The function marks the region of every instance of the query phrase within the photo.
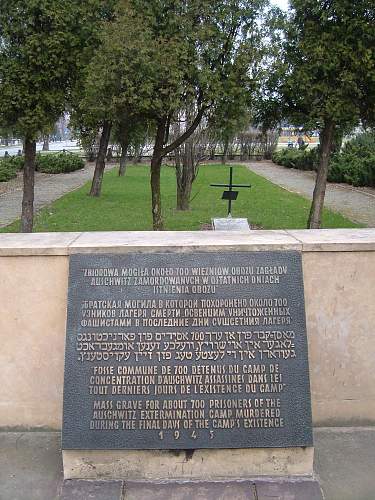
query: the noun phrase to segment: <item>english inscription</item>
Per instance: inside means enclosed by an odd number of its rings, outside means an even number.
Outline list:
[[[158,449],[276,447],[312,445],[310,396],[301,257],[298,252],[233,252],[229,253],[78,255],[71,256],[70,265],[64,394],[63,449]]]

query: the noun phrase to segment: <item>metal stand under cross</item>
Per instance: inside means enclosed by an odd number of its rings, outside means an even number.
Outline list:
[[[224,191],[222,197],[222,199],[224,199],[228,200],[228,217],[231,217],[232,204],[233,203],[231,202],[236,200],[239,192],[237,191],[233,191],[233,188],[251,188],[251,185],[233,184],[233,168],[231,165],[230,169],[230,173],[229,184],[210,184],[210,186],[215,187],[228,187],[229,189],[228,191]]]

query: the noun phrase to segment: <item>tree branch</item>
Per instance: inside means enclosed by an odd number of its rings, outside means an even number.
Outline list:
[[[198,112],[194,120],[187,130],[179,137],[170,144],[164,147],[162,151],[162,156],[165,156],[184,143],[186,139],[188,139],[196,129],[200,123],[204,113],[207,107],[202,107]]]

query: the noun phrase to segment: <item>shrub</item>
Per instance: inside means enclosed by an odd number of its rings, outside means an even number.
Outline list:
[[[301,170],[316,170],[317,156],[317,152],[316,148],[308,150],[296,149],[292,149],[287,148],[274,152],[272,156],[272,161],[277,164],[284,166],[288,168],[293,168]]]
[[[9,160],[16,169],[17,170],[22,170],[24,166],[24,156],[11,156],[13,157],[9,157]]]
[[[0,159],[0,182],[5,182],[17,176],[17,170],[23,168],[23,163],[24,159],[21,157],[7,157]]]
[[[375,187],[375,152],[364,158],[359,157],[354,154],[346,152],[337,155],[332,161],[328,175],[328,180],[331,182],[344,182],[356,186],[366,186]]]
[[[43,155],[39,153],[37,154],[36,165],[36,169],[40,172],[55,174],[71,172],[80,169],[84,168],[84,163],[83,159],[76,154],[68,152],[61,152],[57,153],[51,153]]]
[[[328,175],[329,182],[344,182],[356,186],[366,186],[375,187],[375,133],[365,133],[358,136],[345,144],[341,152],[335,155],[331,161],[330,168]]]

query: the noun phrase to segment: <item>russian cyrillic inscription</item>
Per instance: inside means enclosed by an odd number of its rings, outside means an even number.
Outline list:
[[[70,266],[64,395],[63,449],[96,449],[223,448],[307,446],[312,444],[310,397],[301,256],[296,252],[76,255],[71,257]]]

